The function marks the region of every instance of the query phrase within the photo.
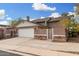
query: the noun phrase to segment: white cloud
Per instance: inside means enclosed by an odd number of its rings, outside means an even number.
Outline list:
[[[56,18],[62,16],[57,12],[52,13],[49,17],[53,17]]]
[[[34,10],[46,10],[55,11],[56,9],[56,7],[53,7],[53,8],[41,3],[34,3],[32,6]]]
[[[12,18],[11,17],[7,17],[6,20],[12,20]]]
[[[46,17],[42,17],[41,15],[41,19],[45,18]]]
[[[75,15],[75,12],[68,12],[68,15]]]
[[[10,24],[6,21],[0,21],[0,24],[5,25],[7,25]]]
[[[5,11],[6,10],[2,9],[0,11],[0,19],[4,19],[5,17]]]
[[[1,22],[3,20],[11,20],[12,18],[7,15],[6,14],[5,10],[4,9],[0,9],[0,18]]]
[[[75,12],[77,9],[77,7],[75,6],[73,8]]]
[[[34,20],[36,19],[32,19],[31,17],[30,21]]]
[[[28,20],[26,19],[28,18],[24,17],[21,19]],[[36,19],[30,18],[30,22],[31,21]]]
[[[9,15],[6,15],[7,18]]]

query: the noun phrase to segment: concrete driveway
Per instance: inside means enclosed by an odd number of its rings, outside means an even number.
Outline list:
[[[21,55],[8,52],[0,50],[0,56],[21,56]]]
[[[28,38],[24,38],[16,37],[18,38],[13,38],[4,40],[0,40],[0,47],[1,49],[5,49],[7,51],[12,51],[12,52],[21,54],[26,56],[27,54],[33,56],[70,56],[75,55],[73,56],[79,55],[79,43],[64,42],[52,42],[44,40],[39,40]]]

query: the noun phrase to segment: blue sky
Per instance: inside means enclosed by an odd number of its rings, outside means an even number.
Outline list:
[[[32,18],[30,19],[42,18],[46,17],[55,16],[57,17],[61,15],[62,13],[67,12],[73,12],[73,10],[74,4],[72,3],[44,3],[46,4],[42,3],[43,4],[39,3],[41,4],[26,3],[3,3],[1,4],[0,2],[0,20],[1,18],[0,22],[1,24],[3,20],[6,24],[6,20],[16,19],[16,18],[29,16]]]

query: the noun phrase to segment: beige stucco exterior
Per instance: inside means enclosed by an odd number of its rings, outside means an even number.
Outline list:
[[[65,33],[65,28],[62,24],[61,25],[59,21],[55,21],[49,22],[47,26],[46,27],[48,28],[46,28],[42,25],[46,23],[45,22],[37,23],[37,24],[26,21],[22,22],[21,23],[17,25],[18,29],[18,36],[21,37],[29,37],[34,38],[35,35],[37,36],[38,34],[39,36],[37,37],[41,38],[39,37],[43,38],[42,37],[46,39],[50,39],[54,41],[58,40],[57,41],[59,40],[60,41],[66,41],[66,33],[65,35],[66,31]],[[44,28],[38,28],[38,24],[42,26]],[[35,34],[35,30],[36,32],[35,27],[37,28],[37,32],[40,32],[36,34]],[[45,30],[44,29],[46,30],[46,34],[42,34],[44,31],[41,30]],[[40,34],[42,35],[40,36],[39,33]],[[39,31],[40,29],[41,31]],[[44,36],[45,35],[47,36]]]

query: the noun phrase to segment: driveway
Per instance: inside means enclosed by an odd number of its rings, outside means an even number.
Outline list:
[[[0,56],[21,56],[21,55],[8,52],[0,50]]]
[[[18,38],[14,38],[3,40],[0,41],[0,48],[10,50],[8,51],[12,51],[20,53],[24,53],[24,55],[28,55],[27,54],[35,56],[43,56],[41,55],[45,56],[43,55],[56,56],[64,56],[62,55],[67,56],[72,55],[70,56],[75,55],[73,56],[78,55],[79,55],[79,43],[63,42],[52,42],[44,40],[39,40],[28,38],[24,38],[16,37]]]

